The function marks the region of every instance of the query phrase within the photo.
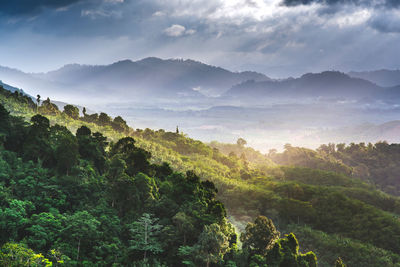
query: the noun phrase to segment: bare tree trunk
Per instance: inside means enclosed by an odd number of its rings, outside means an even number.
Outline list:
[[[145,243],[147,246],[148,235],[148,231],[147,226],[148,228],[147,222],[145,222]],[[147,252],[145,249],[144,254],[144,260],[146,260],[146,253],[147,255],[146,251]]]
[[[79,239],[78,244],[77,252],[77,256],[76,260],[77,262],[79,258],[80,246],[81,239]]]

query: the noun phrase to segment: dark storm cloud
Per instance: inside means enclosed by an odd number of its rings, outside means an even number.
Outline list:
[[[126,58],[139,59],[148,56],[154,56],[166,58],[192,58],[197,60],[235,70],[255,70],[279,77],[291,75],[299,75],[304,72],[331,69],[344,70],[366,68],[399,67],[400,55],[396,50],[400,39],[400,0],[180,0],[0,0],[0,34],[2,38],[0,45],[0,60],[1,64],[32,71],[53,69],[61,65],[75,62],[89,64],[106,64]]]
[[[16,0],[6,1],[2,0],[4,1],[0,1],[0,13],[11,16],[28,15],[35,14],[39,12],[44,8],[48,8],[55,9],[67,7],[73,4],[80,2],[89,1],[87,0]]]
[[[400,1],[398,0],[383,0],[379,1],[363,0],[283,0],[282,3],[283,5],[288,6],[309,5],[315,3],[331,6],[336,5],[353,5],[371,7],[377,7],[396,8],[400,7]]]

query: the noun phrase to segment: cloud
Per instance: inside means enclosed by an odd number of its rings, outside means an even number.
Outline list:
[[[188,29],[190,30],[186,30],[185,33],[185,34],[190,35],[197,33],[196,32],[196,30],[192,29]]]
[[[368,7],[380,7],[395,8],[400,7],[400,1],[398,0],[343,0],[282,0],[282,5],[293,7],[291,6],[305,5],[318,4],[331,6],[338,5],[352,5]]]
[[[175,24],[165,29],[164,32],[167,36],[173,37],[177,37],[182,36],[185,32],[186,28],[183,26],[181,25]]]
[[[106,4],[107,3],[111,3],[114,4],[123,3],[126,1],[122,0],[104,0]]]
[[[190,58],[234,70],[256,70],[275,76],[297,75],[309,71],[317,71],[326,69],[357,70],[361,68],[399,67],[400,55],[397,51],[397,45],[400,41],[400,15],[399,11],[400,0],[172,0],[166,1],[152,0],[16,0],[10,1],[0,0],[0,32],[2,39],[0,58],[2,64],[14,66],[19,62],[17,66],[26,66],[25,62],[32,60],[31,66],[49,64],[43,62],[41,53],[45,52],[51,64],[80,63],[106,63],[126,58],[137,59],[149,56],[156,56],[166,58]],[[91,49],[86,49],[87,40],[103,39],[103,42],[92,42],[94,53],[88,53]],[[36,46],[25,40],[32,40],[29,34],[34,34],[37,41]],[[59,51],[69,51],[56,53],[50,47],[58,47]],[[40,49],[45,42],[48,49]],[[29,51],[28,55],[21,52]]]
[[[57,9],[61,9],[80,2],[89,1],[87,0],[14,0],[10,1],[0,1],[0,13],[11,16],[25,15],[29,15],[34,14],[40,12],[44,8]]]
[[[185,30],[187,29],[183,26],[178,24],[175,24],[169,27],[164,30],[165,35],[169,36],[170,37],[179,37],[185,35],[191,35],[197,32],[195,31],[197,30],[191,29]]]
[[[114,17],[119,18],[122,16],[121,12],[110,10],[102,9],[102,8],[100,9],[91,9],[87,10],[85,9],[81,11],[81,16],[84,17],[88,17],[92,19],[96,19],[100,17]]]
[[[370,18],[368,22],[370,27],[380,32],[387,33],[400,33],[400,11],[396,10],[392,11],[387,11],[380,13],[376,14]]]

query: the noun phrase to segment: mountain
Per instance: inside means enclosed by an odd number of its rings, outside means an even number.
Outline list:
[[[166,60],[153,57],[137,61],[125,60],[108,65],[97,66],[73,64],[67,65],[57,70],[44,73],[36,73],[30,74],[4,67],[0,68],[0,78],[8,82],[9,81],[23,88],[30,88],[35,85],[37,91],[64,100],[65,91],[78,97],[90,99],[96,98],[109,101],[134,100],[140,98],[146,101],[168,100],[173,101],[186,98],[201,99],[207,96],[217,96],[227,91],[234,85],[248,80],[263,81],[270,80],[267,76],[254,72],[233,72],[192,60],[170,59]]]
[[[57,98],[61,99],[65,96],[68,96],[71,90],[60,83],[43,80],[30,73],[25,73],[19,70],[7,67],[0,66],[0,80],[7,84],[11,84],[15,87],[22,88],[26,93],[36,97],[37,94],[41,94],[42,98],[50,96],[53,97],[57,94]]]
[[[290,78],[285,80],[275,81],[247,81],[233,87],[224,95],[225,97],[245,99],[253,99],[261,100],[275,98],[300,100],[301,98],[312,99],[324,98],[343,99],[362,99],[368,96],[380,93],[382,88],[368,81],[358,78],[353,78],[346,74],[335,71],[326,71],[321,73],[309,73],[305,74],[299,78]]]
[[[383,87],[391,87],[393,86],[400,85],[400,70],[391,70],[384,69],[380,70],[370,71],[361,72],[357,72],[353,71],[348,73],[349,76],[362,79],[367,80],[376,84]]]
[[[11,92],[15,92],[16,91],[24,94],[24,91],[23,90],[9,85],[4,83],[0,80],[0,86],[7,90]]]

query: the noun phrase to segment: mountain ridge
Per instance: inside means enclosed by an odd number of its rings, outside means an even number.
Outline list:
[[[149,57],[136,61],[128,60],[122,60],[106,65],[92,65],[68,64],[56,70],[39,73],[25,73],[21,71],[0,66],[0,77],[8,83],[24,88],[35,87],[40,94],[56,96],[60,100],[59,95],[63,95],[66,91],[73,92],[82,97],[92,98],[101,94],[116,98],[118,94],[124,94],[125,100],[128,96],[133,99],[140,97],[160,99],[175,99],[188,98],[201,99],[205,96],[217,96],[228,90],[234,85],[247,80],[270,80],[270,78],[260,73],[250,71],[236,72],[188,59],[162,59],[154,57]]]
[[[378,69],[380,70],[364,71],[352,71],[348,73],[350,76],[365,79],[384,87],[391,87],[400,85],[400,70],[398,69],[394,70],[386,69]]]
[[[254,81],[247,81],[231,88],[225,95],[225,97],[247,97],[268,98],[274,97],[299,99],[299,97],[308,98],[317,98],[321,97],[334,98],[341,98],[360,99],[366,96],[378,94],[383,88],[369,81],[352,77],[342,72],[336,71],[325,71],[320,73],[307,73],[298,78],[274,81],[262,81],[258,82]]]

